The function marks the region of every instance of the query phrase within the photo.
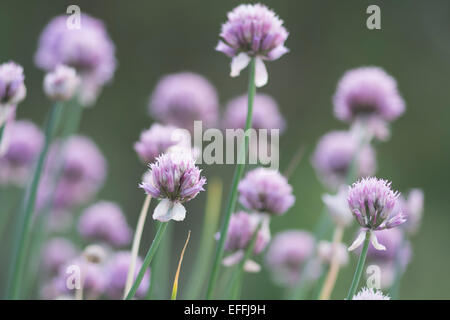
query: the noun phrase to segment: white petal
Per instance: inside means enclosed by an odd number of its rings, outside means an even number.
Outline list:
[[[268,75],[267,70],[262,59],[258,58],[256,58],[255,65],[255,83],[256,87],[261,87],[268,83]]]
[[[153,215],[153,219],[158,220],[162,222],[166,222],[170,220],[171,211],[172,203],[170,200],[166,199],[162,200],[161,200],[155,209]]]
[[[228,256],[222,260],[222,264],[227,267],[233,266],[234,265],[241,261],[244,256],[244,252],[241,250],[238,251]]]
[[[382,251],[386,250],[386,247],[379,243],[376,236],[374,232],[371,235],[370,239],[373,246],[376,250],[380,250]]]
[[[252,273],[256,273],[260,271],[261,270],[261,266],[259,264],[252,260],[247,260],[244,265],[244,270],[247,272]]]
[[[231,65],[231,71],[230,76],[233,77],[237,77],[243,69],[247,67],[250,62],[251,58],[245,53],[240,53],[240,54],[232,58]]]
[[[364,231],[361,231],[357,238],[356,238],[352,244],[348,249],[348,251],[352,251],[358,247],[364,242],[366,234],[366,230],[362,230]]]
[[[172,209],[172,219],[176,221],[182,221],[185,219],[186,211],[185,207],[180,203],[175,203]]]

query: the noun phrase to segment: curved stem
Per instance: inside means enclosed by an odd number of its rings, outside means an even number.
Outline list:
[[[129,300],[133,298],[149,266],[159,246],[161,240],[167,227],[168,222],[160,222],[157,232],[153,241],[148,251],[140,270],[130,290],[124,299]]]
[[[27,189],[24,199],[24,204],[21,210],[20,216],[20,220],[16,234],[15,249],[13,250],[12,269],[11,268],[12,275],[10,279],[11,283],[8,293],[8,297],[12,299],[18,299],[24,265],[25,253],[30,240],[31,216],[34,210],[37,191],[42,171],[48,150],[56,128],[59,121],[62,105],[61,103],[55,103],[50,112],[45,131],[45,141],[44,146],[41,152],[36,165],[31,183]]]
[[[358,262],[350,288],[347,296],[347,300],[351,300],[355,294],[361,277],[365,262],[369,245],[371,233],[371,229],[366,232],[366,237],[364,241],[363,248],[360,255]]]
[[[245,130],[244,145],[240,148],[244,151],[240,153],[243,159],[237,159],[242,161],[238,161],[233,178],[230,196],[228,201],[224,218],[220,232],[220,238],[217,247],[212,270],[210,276],[207,291],[206,298],[211,300],[217,280],[220,266],[224,252],[225,241],[228,229],[230,217],[235,208],[237,199],[237,190],[239,182],[243,174],[245,166],[245,162],[249,141],[249,136],[248,131],[251,127],[253,110],[253,104],[256,91],[255,80],[255,58],[252,58],[249,67],[248,99],[248,106]]]
[[[343,227],[338,225],[335,230],[333,238],[332,249],[332,255],[330,265],[321,293],[319,297],[320,300],[328,300],[330,297],[336,281],[340,266],[339,257],[339,245],[342,240],[343,235],[344,231]]]
[[[124,299],[127,293],[130,289],[133,283],[133,277],[138,254],[139,250],[140,243],[148,210],[151,200],[151,196],[147,195],[145,199],[139,216],[135,233],[132,245],[131,254],[131,259],[126,281],[124,293]]]

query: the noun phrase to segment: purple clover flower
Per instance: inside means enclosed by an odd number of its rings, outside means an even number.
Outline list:
[[[266,213],[272,215],[282,215],[295,203],[295,197],[292,193],[292,188],[288,183],[287,179],[278,172],[279,171],[263,168],[258,168],[248,172],[244,178],[240,182],[238,188],[240,195],[239,200],[242,205],[250,210],[262,213]]]
[[[10,61],[11,62],[4,63],[0,65],[0,107],[11,105],[16,105],[24,99],[26,95],[26,88],[24,82],[25,77],[24,76],[22,67],[14,62]]]
[[[394,210],[399,198],[399,193],[391,190],[391,183],[385,180],[379,179],[375,177],[363,178],[351,186],[349,190],[348,201],[349,207],[355,218],[362,228],[360,234],[349,248],[349,251],[353,250],[363,243],[366,235],[367,230],[375,231],[393,228],[400,225],[406,221],[405,217],[402,211]],[[371,232],[371,242],[375,249],[380,250],[386,250],[386,246],[379,244],[375,232]]]
[[[201,176],[201,171],[196,165],[191,150],[184,152],[180,150],[177,152],[166,153],[158,157],[154,163],[150,164],[150,174],[145,175],[146,179],[139,186],[148,194],[157,199],[161,199],[153,214],[153,219],[165,222],[170,220],[181,221],[185,219],[186,210],[182,204],[195,198],[200,191],[204,191],[203,187],[206,182],[206,178]]]
[[[277,283],[284,286],[293,286],[303,279],[300,279],[301,271],[307,259],[314,253],[315,243],[314,237],[308,232],[296,230],[289,230],[278,234],[275,236],[270,245],[265,258],[266,264],[271,272],[272,276]]]
[[[53,18],[44,29],[40,37],[37,51],[35,57],[35,62],[37,66],[47,71],[55,69],[58,65],[63,64],[75,68],[82,79],[80,91],[80,100],[83,104],[88,105],[92,104],[96,99],[102,86],[111,80],[114,74],[116,68],[115,47],[108,34],[104,25],[101,21],[86,14],[81,14],[81,28],[77,29],[69,29],[67,26],[67,16],[63,15]]]
[[[107,201],[101,201],[92,205],[85,209],[80,218],[78,226],[78,229],[83,238],[90,240],[97,240],[104,241],[116,247],[121,247],[130,243],[132,232],[120,207],[115,203]]]
[[[356,170],[358,177],[362,177],[374,175],[376,168],[375,150],[368,144],[358,152],[359,147],[358,139],[350,132],[346,131],[331,131],[323,136],[318,143],[312,158],[312,164],[315,169],[320,179],[328,188],[335,189],[341,185],[346,183],[346,179],[354,158],[358,154],[356,160]]]
[[[216,124],[218,115],[218,96],[215,88],[208,80],[201,75],[189,72],[182,72],[164,76],[158,83],[150,99],[149,106],[149,111],[151,115],[164,124],[172,125],[176,127],[183,128],[193,132],[194,121],[202,121],[203,126],[208,127],[212,127]]]
[[[131,253],[127,251],[119,251],[113,256],[107,265],[105,269],[106,277],[106,294],[112,299],[121,299],[125,288],[127,276],[131,260]],[[150,270],[147,270],[139,287],[136,293],[138,297],[144,297],[147,292],[149,286],[150,278]],[[134,277],[135,279],[142,265],[142,259],[138,256],[137,258]]]
[[[279,111],[277,102],[270,96],[266,94],[256,94],[254,100],[252,123],[252,128],[257,130],[261,129],[265,129],[269,130],[274,129],[279,129],[282,133],[285,129],[286,125],[286,121]],[[247,116],[248,107],[247,109],[248,98],[246,94],[231,100],[227,105],[223,122],[223,127],[229,129],[244,129]]]
[[[20,120],[6,125],[4,138],[8,140],[8,146],[5,153],[0,158],[0,183],[3,184],[12,183],[19,186],[24,185],[28,179],[34,164],[40,152],[44,142],[44,136],[40,129],[33,123],[27,120]]]
[[[75,69],[64,65],[58,65],[54,71],[47,73],[44,79],[44,91],[49,98],[53,100],[60,101],[66,101],[71,99],[74,95],[80,83],[80,78],[78,77]]]
[[[263,60],[276,60],[289,51],[284,45],[289,34],[283,26],[283,21],[277,17],[275,13],[264,5],[260,4],[241,4],[227,14],[227,21],[222,26],[220,36],[221,39],[215,49],[221,52],[232,58],[231,67],[231,77],[237,77],[243,69],[246,68],[252,57],[256,58],[255,85],[260,87],[266,84],[268,80],[268,75]]]

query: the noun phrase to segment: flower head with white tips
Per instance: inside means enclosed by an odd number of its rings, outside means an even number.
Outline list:
[[[394,209],[399,197],[399,193],[391,190],[391,182],[373,177],[364,178],[353,184],[349,189],[348,202],[349,207],[353,215],[361,226],[362,230],[357,238],[349,248],[349,251],[353,250],[363,243],[367,230],[374,231],[393,228],[407,221],[402,212]],[[375,249],[380,250],[386,250],[384,246],[379,243],[373,231],[370,239]]]
[[[206,178],[201,176],[201,170],[195,165],[195,161],[191,152],[183,152],[173,152],[164,154],[158,157],[154,163],[150,164],[150,170],[145,179],[139,186],[144,189],[146,193],[150,195],[154,198],[161,199],[153,214],[153,218],[162,222],[166,222],[170,220],[182,221],[185,217],[186,211],[182,203],[189,201],[196,197],[200,191],[204,191],[203,186],[206,182]]]
[[[264,86],[268,80],[268,75],[263,60],[275,60],[289,51],[284,45],[289,33],[283,26],[283,21],[277,17],[275,13],[264,5],[260,4],[241,4],[227,14],[228,20],[222,26],[220,37],[221,39],[215,49],[221,52],[232,58],[231,67],[231,76],[235,77],[239,75],[241,70],[247,67],[253,57],[256,58],[255,83],[257,87]]]
[[[376,290],[373,288],[367,288],[365,287],[360,290],[357,294],[353,296],[352,300],[390,300],[389,296],[383,294],[380,290]]]

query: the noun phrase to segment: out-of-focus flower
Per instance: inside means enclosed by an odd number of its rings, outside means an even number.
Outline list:
[[[391,183],[385,180],[379,179],[375,177],[368,178],[364,178],[353,184],[349,191],[348,202],[350,209],[358,223],[362,226],[362,230],[359,235],[348,250],[350,251],[360,246],[364,241],[367,230],[374,231],[393,228],[407,221],[402,212],[394,209],[397,203],[400,194],[391,190]],[[380,250],[386,250],[386,247],[379,243],[375,232],[371,232],[371,242],[375,249]]]
[[[241,204],[250,210],[273,215],[282,215],[295,203],[295,197],[292,193],[292,188],[288,183],[287,179],[278,172],[279,171],[263,168],[258,168],[248,172],[244,178],[240,182],[238,188],[240,195],[239,200]]]
[[[106,294],[112,299],[122,299],[125,286],[128,272],[131,260],[131,253],[127,251],[120,251],[115,254],[111,259],[105,269],[107,281],[106,290]],[[136,295],[139,297],[144,297],[147,292],[149,286],[150,276],[150,270],[147,270],[144,275],[143,279],[137,290]],[[135,279],[142,265],[142,261],[140,257],[138,257],[136,263],[134,278]]]
[[[283,21],[277,17],[275,13],[264,5],[260,4],[241,4],[227,14],[227,21],[222,26],[220,36],[221,39],[215,49],[221,52],[232,58],[231,67],[231,77],[237,77],[243,69],[246,68],[252,58],[256,58],[255,85],[260,87],[266,84],[268,80],[268,74],[265,66],[263,60],[275,60],[290,51],[283,45],[289,34],[283,26]]]
[[[65,142],[61,143],[58,141],[53,144],[49,153],[45,173],[39,188],[39,192],[38,207],[52,201],[54,207],[58,209],[65,208],[86,203],[102,186],[106,177],[106,162],[104,157],[94,142],[89,138],[82,136],[72,136]],[[62,164],[62,170],[56,188],[52,187],[53,176],[56,174],[54,170],[58,170]]]
[[[45,28],[40,37],[37,51],[35,57],[35,62],[37,66],[47,71],[55,69],[58,65],[63,64],[75,68],[82,79],[80,90],[80,99],[81,103],[88,105],[92,104],[96,99],[103,85],[110,81],[114,74],[116,67],[115,48],[108,34],[104,25],[101,21],[83,13],[80,18],[81,28],[67,28],[67,16],[63,15],[53,18]]]
[[[203,127],[212,127],[216,124],[218,115],[218,98],[216,90],[210,82],[201,75],[189,72],[183,72],[164,76],[158,83],[150,99],[149,106],[149,111],[152,116],[162,123],[185,129],[193,132],[194,125],[194,121],[202,121]]]
[[[222,263],[226,266],[233,266],[244,258],[246,248],[250,245],[251,240],[260,222],[261,226],[258,232],[253,249],[253,254],[258,254],[262,252],[270,241],[270,237],[269,220],[268,216],[264,216],[256,213],[252,214],[249,214],[243,211],[239,211],[231,216],[225,244],[225,250],[233,253],[224,259]],[[249,272],[259,272],[260,266],[252,260],[247,260],[244,265],[244,269]]]
[[[100,264],[105,262],[109,253],[109,252],[108,248],[102,245],[96,244],[93,244],[89,245],[84,249],[82,254],[84,258],[88,261],[92,263]]]
[[[190,149],[191,145],[191,136],[183,133],[188,133],[184,131],[171,126],[167,126],[155,123],[149,129],[142,132],[139,140],[134,144],[134,148],[143,163],[148,163],[152,162],[160,155],[174,149],[175,145],[181,148]]]
[[[332,259],[333,253],[333,243],[326,241],[320,241],[317,246],[317,252],[319,259],[323,262],[327,264],[330,264]],[[338,243],[336,248],[337,252],[338,261],[339,265],[343,266],[347,264],[349,259],[346,245],[342,243]]]
[[[380,290],[376,290],[372,288],[363,287],[357,294],[353,296],[352,300],[390,300],[389,296],[383,294]]]
[[[130,243],[132,232],[120,207],[115,203],[107,201],[100,201],[86,208],[79,219],[78,229],[81,235],[86,239],[91,240],[104,241],[116,247],[121,247]]]
[[[348,131],[333,131],[324,135],[318,143],[312,158],[312,164],[322,182],[330,188],[334,189],[345,183],[353,162],[355,166],[355,172],[358,177],[363,177],[373,175],[376,169],[376,165],[375,152],[370,145],[366,145],[360,148],[358,139]]]
[[[0,65],[0,107],[11,105],[16,105],[24,99],[26,95],[26,88],[24,83],[24,79],[23,68],[19,65],[11,61],[10,62],[4,63]]]
[[[44,142],[44,136],[40,129],[32,122],[25,120],[20,120],[11,123],[5,128],[8,141],[8,146],[4,155],[0,156],[0,183],[3,184],[11,183],[20,186],[24,185],[28,179],[34,164],[40,152]]]
[[[61,294],[74,293],[77,288],[78,283],[82,287],[83,296],[87,299],[95,299],[102,295],[105,291],[106,284],[107,284],[103,265],[98,264],[87,261],[84,257],[81,256],[71,261],[67,262],[64,266],[60,268],[58,277],[55,279],[57,288]]]
[[[349,122],[356,121],[354,122],[364,121],[368,127],[372,134],[382,139],[387,137],[388,133],[385,124],[394,120],[404,112],[405,108],[405,104],[398,90],[396,80],[379,67],[360,67],[346,72],[339,82],[336,92],[333,99],[334,105],[334,112],[337,118],[343,121]]]
[[[422,220],[423,211],[424,207],[424,194],[422,190],[418,189],[411,189],[406,199],[400,196],[401,208],[406,217],[407,221],[403,226],[408,232],[412,234],[416,232],[419,228]]]
[[[274,237],[268,250],[265,259],[267,265],[275,281],[279,284],[285,286],[293,286],[305,279],[300,279],[301,271],[307,259],[313,254],[315,246],[314,237],[308,232],[296,230],[289,230],[278,234]]]
[[[348,206],[347,195],[348,197],[348,186],[341,186],[337,194],[333,195],[329,194],[325,194],[322,196],[322,200],[335,223],[343,227],[349,226],[353,221],[353,217],[351,212]]]
[[[186,210],[182,204],[195,198],[200,191],[204,191],[203,187],[206,182],[206,178],[201,176],[201,170],[195,165],[195,161],[191,152],[180,152],[165,153],[158,157],[154,163],[150,164],[150,170],[151,174],[145,176],[146,180],[139,185],[145,192],[154,198],[161,199],[153,214],[153,219],[165,222],[170,220],[181,221],[185,219]]]
[[[76,247],[68,240],[64,238],[57,237],[49,240],[45,245],[43,249],[42,262],[44,269],[50,273],[54,273],[58,271],[61,267],[69,261],[73,259],[78,255],[78,251]]]
[[[44,79],[44,92],[50,99],[58,101],[66,101],[71,99],[74,95],[80,83],[80,78],[78,77],[75,69],[64,65],[58,65],[54,71],[47,73]]]
[[[261,129],[265,129],[269,130],[274,129],[279,129],[282,133],[286,126],[286,121],[279,111],[277,102],[270,96],[266,94],[256,94],[254,99],[252,123],[252,128],[257,130]],[[247,107],[248,100],[247,95],[242,95],[230,101],[227,105],[222,126],[227,129],[244,129],[246,121],[248,108]]]

